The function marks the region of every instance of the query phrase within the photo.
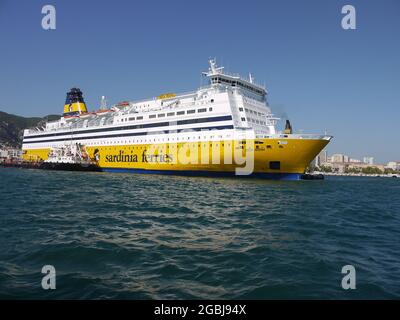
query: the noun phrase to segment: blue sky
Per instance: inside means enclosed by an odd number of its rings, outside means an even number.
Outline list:
[[[74,86],[81,87],[90,110],[98,107],[101,95],[105,95],[110,103],[126,100],[152,97],[164,92],[178,92],[196,89],[200,83],[200,72],[208,68],[207,59],[214,56],[230,71],[247,75],[250,71],[259,82],[266,83],[269,93],[269,102],[277,116],[289,117],[295,130],[314,133],[327,132],[335,137],[328,149],[329,153],[340,152],[359,158],[370,154],[381,162],[400,159],[399,127],[400,107],[400,2],[395,0],[377,1],[317,1],[234,1],[173,1],[16,1],[0,0],[0,110],[24,116],[38,116],[61,113],[67,90]],[[56,30],[46,31],[41,28],[41,9],[46,3],[56,6],[57,20]],[[341,25],[341,7],[350,3],[356,8],[357,30],[342,30]]]

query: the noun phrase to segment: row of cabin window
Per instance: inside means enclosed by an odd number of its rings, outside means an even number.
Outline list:
[[[245,108],[245,111],[251,114],[254,114],[259,116],[263,116],[265,114],[259,113],[261,112],[254,111],[250,109]]]
[[[200,100],[201,103],[204,104],[208,103],[208,101],[202,101]],[[214,99],[211,99],[210,102],[213,103],[214,103]],[[163,102],[161,102],[161,106],[163,106]],[[196,101],[196,98],[195,99]]]
[[[165,117],[165,113],[160,113],[162,114],[155,114],[149,115],[149,119],[153,119],[157,117],[160,118]],[[121,119],[122,123],[124,121],[133,121],[135,120],[135,117],[131,117],[129,118]],[[207,112],[207,108],[201,108],[196,110],[198,111],[196,112],[200,113]],[[191,110],[187,110],[186,114],[194,114],[196,111],[195,109]],[[177,110],[176,115],[184,115],[186,111],[178,111]],[[167,117],[171,116],[175,116],[175,112],[169,112],[168,114],[167,112]],[[143,120],[143,116],[138,116],[137,118],[136,116],[136,120]],[[210,113],[213,109],[211,106],[209,109]]]
[[[175,138],[161,138],[163,139],[157,138],[149,139],[125,140],[105,142],[106,141],[96,142],[89,142],[85,145],[106,145],[118,143],[129,143],[150,142],[158,142],[177,141],[181,141],[183,142],[189,140],[195,140],[198,138],[189,136],[187,137],[177,137],[175,141]],[[230,138],[232,137],[230,135],[223,137],[225,136],[220,135],[216,136],[212,135],[213,136],[209,136],[209,139],[213,139],[215,137],[220,139],[225,138],[231,139]],[[199,141],[200,140],[208,137],[204,137],[198,136]],[[50,145],[50,144],[46,146],[57,147],[57,145]]]
[[[258,101],[253,99],[249,99],[245,97],[243,97],[243,101],[247,104],[258,107],[260,106],[264,106],[264,104],[263,104]]]
[[[248,117],[248,121],[253,123],[262,125],[266,125],[266,122],[264,121],[254,119],[250,117]],[[263,114],[259,112],[253,111],[246,108],[246,112],[252,113],[256,115],[262,116]],[[239,111],[243,112],[244,111],[242,107],[239,107]],[[246,121],[246,119],[245,117],[241,117],[242,122],[243,121]]]
[[[204,144],[203,142],[203,147],[211,146],[214,147],[225,146],[225,143],[220,141],[214,141],[217,142],[213,144],[207,143],[209,144]],[[126,149],[130,150],[141,149],[145,149],[145,151],[147,147],[145,146],[133,146],[131,147],[125,147]],[[103,150],[119,150],[122,148],[118,147],[104,147]],[[192,143],[192,146],[201,146],[201,141],[199,144],[195,143]],[[169,148],[173,148],[175,147],[174,145],[170,145]],[[227,143],[227,146],[231,146],[231,143]],[[54,147],[58,147],[55,145],[51,146]],[[93,144],[95,144],[94,142]]]
[[[265,114],[263,114],[259,112],[258,112],[245,108],[245,110],[246,112],[252,114],[254,114],[259,116],[263,116]],[[244,109],[241,107],[239,107],[239,111],[242,112],[244,111]]]
[[[254,119],[249,117],[248,120],[249,122],[262,125],[266,125],[266,122]],[[246,118],[245,117],[241,117],[241,121],[246,121]]]
[[[248,121],[253,123],[262,125],[266,125],[266,122],[254,119],[250,117],[248,117]]]
[[[154,138],[155,139],[149,139],[128,140],[124,140],[113,142],[113,144],[116,143],[125,143],[150,142],[160,142],[171,141],[175,141],[175,139],[173,138],[158,139]],[[108,145],[109,143],[102,141],[104,142],[90,142],[86,144],[88,145]],[[183,142],[187,140],[190,140],[190,138],[195,139],[195,137],[183,137],[181,139],[177,138],[176,141],[181,141]],[[255,141],[256,147],[257,148],[259,148],[258,144],[263,144],[265,143],[259,141]],[[207,144],[212,144],[218,141],[208,141]],[[239,142],[240,145],[246,145],[246,141],[242,141],[244,142]],[[270,145],[266,145],[267,149],[271,149],[273,147]],[[218,134],[218,138],[223,138],[223,136]],[[112,148],[116,149],[116,147],[110,147],[106,149],[112,149]],[[229,136],[224,137],[229,139],[231,138],[230,134]],[[129,147],[130,149],[134,149],[136,147]],[[52,145],[52,147],[57,147],[57,145]],[[214,138],[214,136],[210,136],[210,138]],[[199,136],[198,139],[199,139],[203,138]],[[224,144],[222,141],[222,146],[224,146]],[[278,147],[282,148],[284,147],[280,146]],[[230,146],[230,143],[227,144]],[[141,148],[143,147],[139,147],[137,148]],[[206,146],[206,144],[203,145]]]

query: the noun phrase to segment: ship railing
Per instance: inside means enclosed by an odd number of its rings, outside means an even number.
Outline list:
[[[330,141],[333,137],[329,135],[317,134],[291,134],[277,133],[275,134],[257,134],[256,137],[259,138],[272,138],[277,139],[275,138],[290,139],[299,139],[318,140],[326,140]]]
[[[186,92],[180,92],[176,94],[177,95],[170,98],[164,99],[165,101],[177,99],[187,96],[194,95],[198,92],[196,91],[188,91]],[[158,100],[157,97],[152,97],[154,98],[141,99],[133,100],[129,100],[130,104],[137,104],[152,101]]]
[[[328,140],[328,141],[332,139],[332,136],[324,134],[291,134],[291,137],[301,139],[309,139],[324,140]]]
[[[56,129],[49,129],[43,130],[42,128],[42,130],[39,128],[27,128],[29,129],[25,129],[27,133],[32,134],[40,132],[55,130],[58,130]]]

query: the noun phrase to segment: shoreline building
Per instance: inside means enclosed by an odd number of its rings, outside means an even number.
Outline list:
[[[22,158],[22,150],[17,148],[5,147],[0,147],[0,162],[3,162],[13,160],[21,160]]]
[[[368,165],[373,165],[374,163],[374,157],[369,156],[365,156],[364,158],[363,156],[363,163],[370,164]]]
[[[328,160],[328,155],[327,150],[324,149],[317,155],[313,162],[314,165],[318,167],[322,165],[322,164],[327,162]]]
[[[389,169],[396,171],[400,171],[400,161],[391,161],[387,163],[386,168]]]
[[[312,163],[318,168],[323,167],[330,167],[334,171],[340,173],[344,173],[347,171],[364,171],[368,168],[373,169],[377,169],[383,173],[388,169],[395,171],[400,171],[400,162],[396,161],[389,161],[386,165],[382,164],[376,164],[374,161],[374,157],[363,157],[363,160],[356,159],[344,154],[339,153],[328,156],[327,150],[323,149],[317,156]]]

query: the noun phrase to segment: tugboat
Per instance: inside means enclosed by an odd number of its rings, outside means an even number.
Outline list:
[[[84,146],[78,143],[74,143],[76,144],[65,145],[56,148],[52,148],[49,154],[48,159],[44,161],[39,165],[39,169],[50,170],[80,171],[101,171],[100,167],[98,166],[96,161],[90,158],[87,153]]]

